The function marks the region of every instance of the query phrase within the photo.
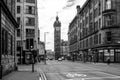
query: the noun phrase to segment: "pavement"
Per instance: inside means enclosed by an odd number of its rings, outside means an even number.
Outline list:
[[[120,64],[116,64],[110,63],[112,64],[108,65],[105,63],[91,63],[89,62],[85,63],[77,61],[76,62],[66,61],[47,61],[47,65],[46,65],[43,63],[38,63],[34,65],[34,72],[32,72],[32,65],[19,65],[18,67],[18,71],[14,71],[9,74],[5,76],[4,76],[2,80],[48,80],[46,79],[53,80],[78,80],[73,78],[75,77],[75,78],[79,77],[78,78],[82,76],[83,78],[84,76],[84,80],[119,80],[120,78]],[[108,79],[101,79],[103,78],[110,78]],[[113,79],[114,78],[116,79]]]
[[[38,68],[38,66],[43,65],[45,64],[43,63],[38,63],[34,65],[34,72],[32,72],[32,65],[18,65],[18,71],[14,71],[3,77],[2,80],[46,80],[46,78],[44,74],[40,68]]]

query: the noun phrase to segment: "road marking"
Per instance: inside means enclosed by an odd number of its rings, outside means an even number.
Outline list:
[[[92,80],[96,79],[94,80],[98,79],[102,80],[103,78],[114,79],[120,79],[120,76],[115,76],[117,77],[98,77],[86,78],[80,78],[68,79],[64,79],[67,80],[87,80],[92,79]]]
[[[40,76],[39,79],[40,80],[42,80]]]
[[[97,77],[85,78],[83,79],[99,79],[108,78],[112,79],[116,78],[120,78],[120,76],[115,76],[117,77]]]
[[[79,77],[86,77],[88,75],[84,74],[74,73],[68,73],[67,72],[66,77],[70,77],[68,78],[72,77],[70,78]]]

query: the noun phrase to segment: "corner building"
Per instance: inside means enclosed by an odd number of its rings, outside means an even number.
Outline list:
[[[28,64],[32,62],[32,56],[33,54],[36,55],[35,53],[38,53],[38,49],[39,37],[38,20],[38,15],[37,4],[37,0],[16,0],[16,17],[18,24],[20,24],[19,30],[18,28],[17,31],[17,51],[18,63],[21,64]],[[31,49],[35,51],[33,52],[31,52]]]
[[[102,62],[106,62],[108,57],[109,59],[110,57],[110,61],[113,62],[120,62],[120,5],[120,0],[87,0],[83,6],[80,10],[78,16],[79,17],[78,20],[78,39],[79,49],[79,53],[81,56],[81,60],[85,62],[87,61]]]

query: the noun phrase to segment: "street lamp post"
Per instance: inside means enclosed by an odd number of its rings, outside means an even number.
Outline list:
[[[45,49],[44,47],[45,51],[44,49],[44,55],[45,63],[46,65],[46,34],[49,32],[44,32],[44,43]]]

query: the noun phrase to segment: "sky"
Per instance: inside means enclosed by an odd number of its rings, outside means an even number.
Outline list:
[[[54,29],[53,24],[56,19],[57,14],[59,18],[59,20],[61,23],[61,39],[66,40],[68,40],[68,36],[67,36],[69,24],[73,19],[75,16],[77,12],[76,7],[78,5],[80,5],[81,8],[82,6],[85,2],[87,0],[37,0],[38,2],[38,18],[40,33],[40,40],[43,41],[44,41],[44,33],[46,33],[46,49],[49,49],[54,50]]]

